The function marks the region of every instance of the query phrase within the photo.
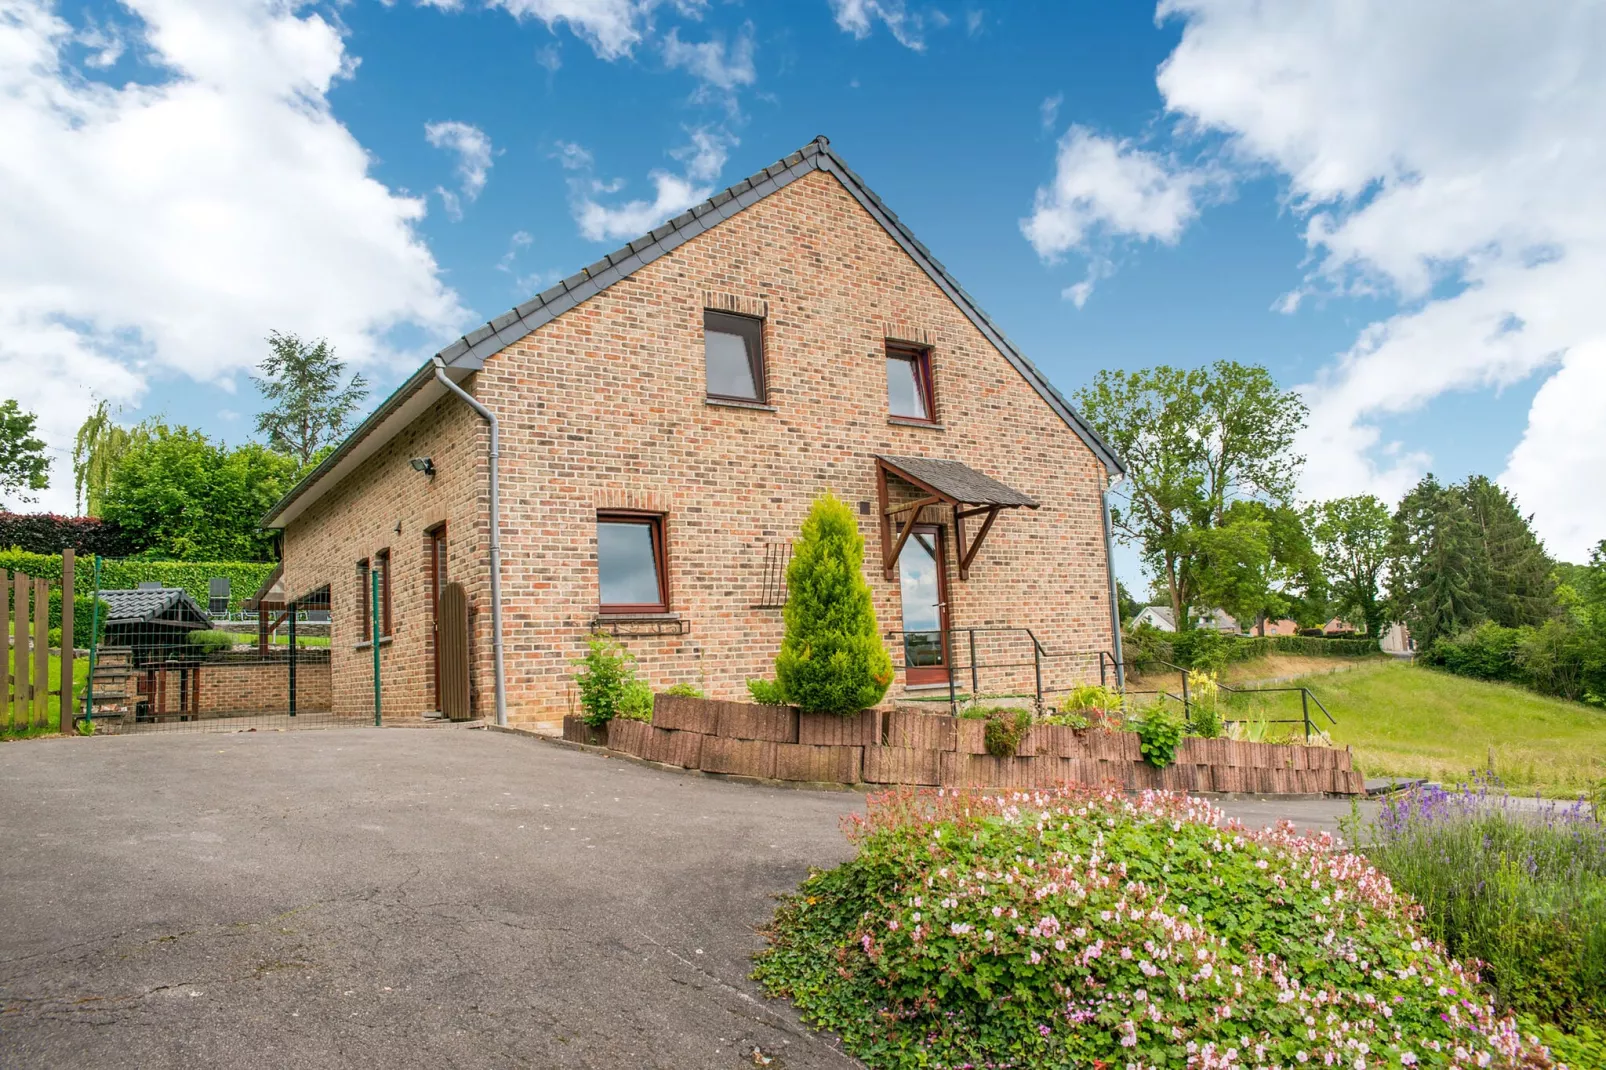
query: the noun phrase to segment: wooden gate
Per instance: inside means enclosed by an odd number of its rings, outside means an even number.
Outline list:
[[[74,555],[70,549],[63,553],[61,582],[53,584],[46,579],[0,569],[0,634],[4,634],[5,670],[0,677],[0,734],[46,731],[51,718],[51,696],[57,696],[60,732],[74,731],[73,669]],[[60,592],[60,632],[59,673],[51,673],[49,622],[52,587]]]
[[[442,588],[439,609],[438,633],[441,713],[450,720],[467,720],[471,714],[470,694],[468,601],[462,583],[450,582]]]

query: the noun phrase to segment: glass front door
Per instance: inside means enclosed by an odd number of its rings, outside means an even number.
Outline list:
[[[899,555],[899,566],[907,684],[946,684],[949,679],[946,571],[942,527],[934,525],[917,525]]]

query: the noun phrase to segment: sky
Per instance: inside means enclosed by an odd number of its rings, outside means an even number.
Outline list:
[[[859,0],[413,0],[294,3],[287,0],[0,1],[0,393],[36,412],[53,457],[52,487],[31,507],[73,512],[70,440],[97,398],[130,423],[155,414],[236,443],[250,438],[261,401],[249,378],[271,329],[329,339],[381,398],[443,344],[822,133],[1066,395],[1104,369],[1233,360],[1263,364],[1310,405],[1302,493],[1309,501],[1369,491],[1392,503],[1427,470],[1448,481],[1488,473],[1512,490],[1555,556],[1582,561],[1606,526],[1606,110],[1606,5],[1580,0],[1523,5],[1487,0],[1321,0],[1283,5],[1231,0],[1142,3]],[[1122,578],[1137,583],[1135,556],[1121,553]]]

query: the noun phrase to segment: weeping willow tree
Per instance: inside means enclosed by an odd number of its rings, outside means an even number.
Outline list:
[[[101,516],[101,505],[117,463],[144,434],[139,428],[129,429],[116,423],[107,402],[102,399],[76,432],[72,457],[75,482],[75,503],[81,515],[96,517]]]

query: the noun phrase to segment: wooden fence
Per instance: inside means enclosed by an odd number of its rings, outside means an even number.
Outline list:
[[[49,722],[49,695],[60,696],[60,731],[70,734],[74,729],[74,605],[73,601],[74,555],[70,549],[63,552],[61,583],[57,584],[19,572],[0,571],[0,634],[5,635],[6,671],[0,679],[0,734],[45,729]],[[61,633],[58,680],[53,688],[50,677],[49,642],[50,590],[54,586],[61,591]]]

